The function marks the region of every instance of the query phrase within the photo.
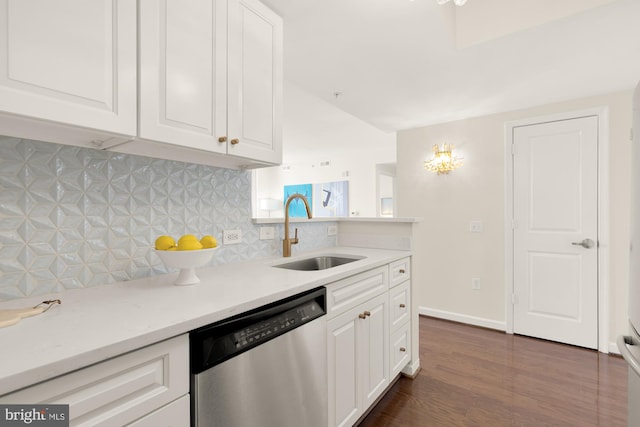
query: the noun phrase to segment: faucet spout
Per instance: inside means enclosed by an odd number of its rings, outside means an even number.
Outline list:
[[[307,198],[301,194],[297,193],[290,195],[285,204],[285,220],[284,229],[283,252],[283,257],[291,257],[291,245],[298,243],[297,229],[296,227],[294,239],[290,238],[289,229],[289,206],[294,199],[299,199],[303,201],[305,206],[308,218],[311,219],[312,215],[310,207]]]

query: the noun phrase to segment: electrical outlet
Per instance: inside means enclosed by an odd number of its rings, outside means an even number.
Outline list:
[[[482,233],[483,231],[483,225],[482,221],[476,220],[472,221],[470,221],[470,225],[469,226],[470,232],[475,233]]]
[[[260,240],[271,240],[275,238],[275,231],[274,227],[260,227]]]
[[[475,290],[480,290],[481,288],[480,282],[480,278],[472,278],[472,289]]]
[[[224,230],[223,233],[223,244],[228,245],[233,244],[237,244],[242,242],[242,231],[240,230]]]
[[[336,225],[332,225],[327,227],[327,235],[329,236],[333,236],[337,235],[337,227]]]

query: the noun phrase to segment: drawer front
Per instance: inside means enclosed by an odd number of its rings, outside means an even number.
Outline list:
[[[128,425],[128,427],[181,427],[190,425],[190,399],[189,395],[185,395],[177,400],[134,422]]]
[[[406,280],[410,278],[411,272],[411,259],[412,258],[408,257],[394,262],[389,265],[390,277],[389,279],[390,283],[390,288],[400,284]]]
[[[70,373],[2,397],[2,403],[37,403],[68,404],[71,426],[123,426],[148,414],[188,393],[189,383],[188,335],[185,334]]]
[[[384,266],[327,285],[327,311],[328,319],[342,313],[388,290],[388,267]]]
[[[411,302],[410,289],[410,281],[406,281],[400,285],[390,290],[390,323],[392,332],[396,330],[410,319]]]
[[[391,354],[390,361],[391,365],[390,374],[390,378],[394,378],[411,360],[411,332],[410,323],[407,323],[397,331],[391,335]]]

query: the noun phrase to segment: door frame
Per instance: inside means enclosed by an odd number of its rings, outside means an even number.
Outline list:
[[[504,215],[505,257],[505,281],[506,333],[514,334],[514,310],[512,300],[514,292],[514,260],[513,205],[513,158],[512,154],[513,132],[515,127],[594,116],[598,117],[598,239],[598,351],[609,354],[609,304],[610,294],[609,271],[610,242],[609,213],[609,109],[605,106],[581,110],[571,111],[510,121],[505,123],[504,146],[504,177],[505,187],[504,191],[505,209]]]

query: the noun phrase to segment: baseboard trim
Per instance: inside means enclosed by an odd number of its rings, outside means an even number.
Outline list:
[[[462,314],[436,309],[420,306],[418,309],[420,315],[423,315],[472,325],[492,329],[503,331],[506,331],[506,322],[503,322]]]
[[[610,342],[608,348],[608,353],[611,354],[621,355],[616,342]]]

